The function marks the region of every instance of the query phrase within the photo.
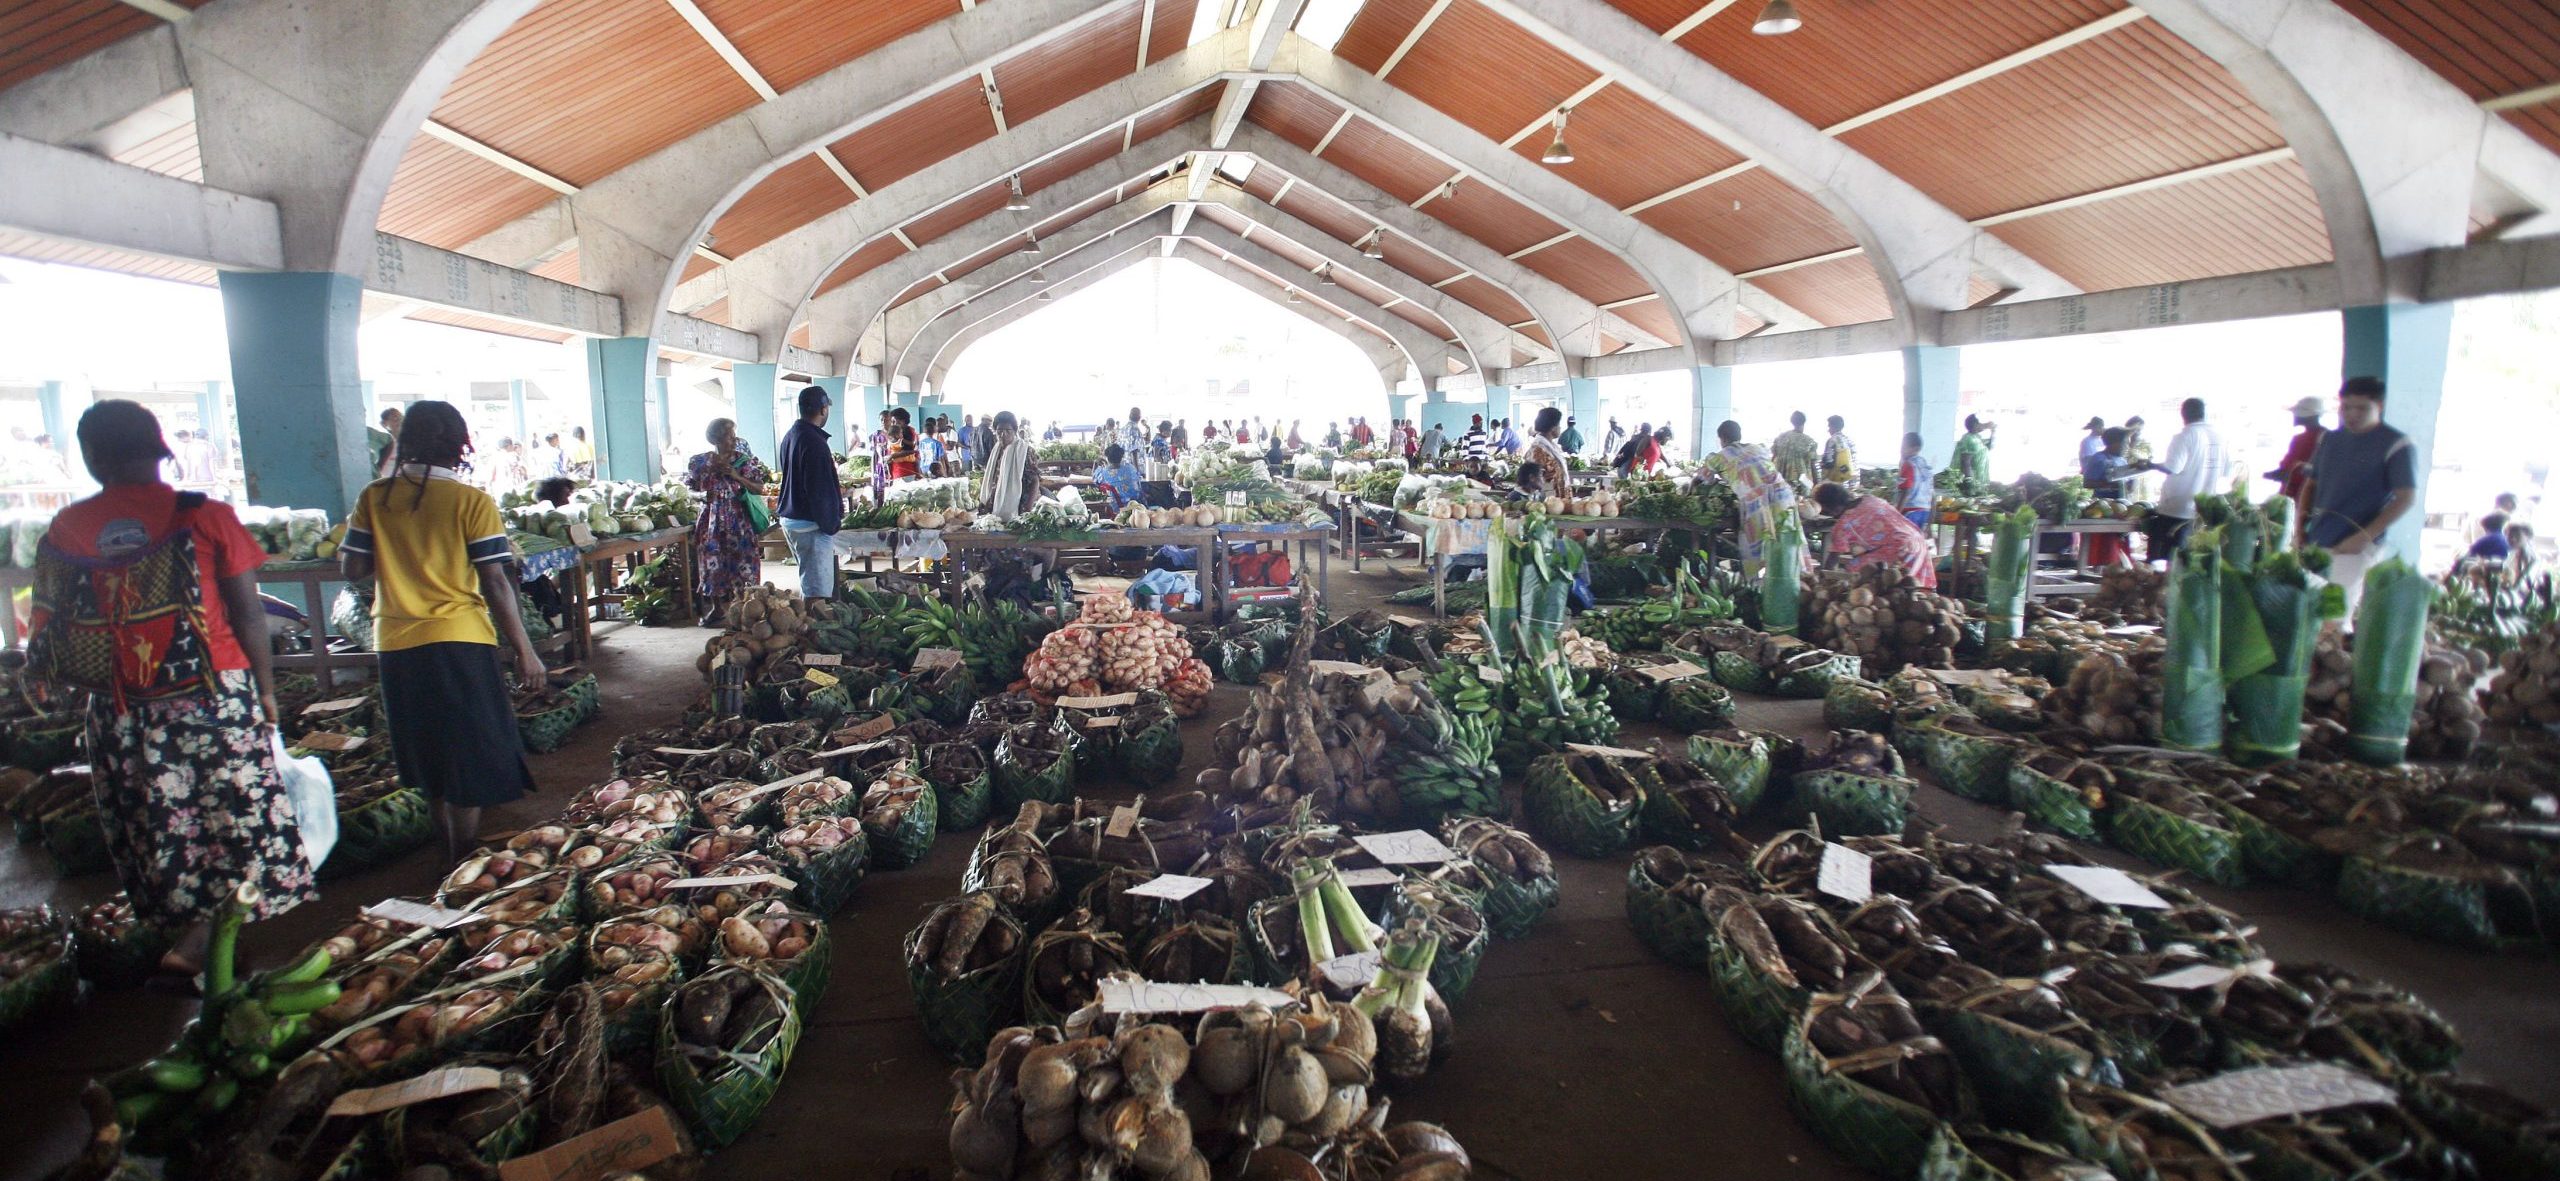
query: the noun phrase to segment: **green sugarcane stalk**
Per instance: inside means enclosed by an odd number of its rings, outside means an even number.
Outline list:
[[[1372,953],[1378,949],[1378,939],[1386,933],[1362,911],[1331,859],[1317,859],[1314,872],[1319,875],[1318,893],[1344,943],[1351,949],[1348,954]]]
[[[1320,890],[1316,884],[1313,868],[1302,862],[1292,869],[1292,882],[1297,892],[1298,920],[1310,967],[1331,960],[1336,956]]]

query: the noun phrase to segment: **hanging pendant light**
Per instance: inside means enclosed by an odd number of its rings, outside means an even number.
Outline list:
[[[1558,166],[1572,163],[1575,158],[1566,143],[1564,133],[1571,108],[1558,108],[1553,119],[1553,139],[1540,158],[1542,162],[1551,166]]]
[[[1049,289],[1044,287],[1036,295],[1035,300],[1039,302],[1052,302],[1052,295]]]
[[[1303,302],[1296,288],[1292,287],[1287,289],[1287,302],[1291,304],[1299,304]]]
[[[1319,267],[1316,272],[1320,277],[1323,285],[1330,286],[1338,286],[1331,271],[1331,265],[1327,263]]]
[[[1363,257],[1374,260],[1384,259],[1383,245],[1384,227],[1376,228],[1367,238],[1362,251]]]
[[[1043,252],[1036,236],[1026,234],[1025,244],[1018,253],[1029,255],[1039,255]]]
[[[1019,174],[1009,177],[1009,197],[1004,209],[1008,212],[1028,212],[1031,207],[1025,196]]]
[[[1044,270],[1036,268],[1031,276],[1031,282],[1035,285],[1045,285],[1050,281],[1046,278]]]
[[[1772,36],[1790,33],[1800,28],[1803,22],[1796,12],[1791,0],[1769,0],[1751,28],[1755,34]]]

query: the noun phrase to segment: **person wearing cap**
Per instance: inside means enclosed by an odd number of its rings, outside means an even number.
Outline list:
[[[811,600],[831,598],[834,592],[835,566],[834,538],[841,528],[845,509],[841,479],[834,460],[827,425],[833,400],[824,388],[814,383],[805,385],[798,394],[799,418],[784,436],[779,447],[781,497],[778,514],[797,567],[802,595]]]
[[[2312,462],[2327,431],[2321,421],[2325,408],[2324,400],[2316,396],[2305,396],[2292,407],[2292,414],[2298,429],[2283,457],[2273,470],[2265,473],[2265,478],[2278,483],[2282,494],[2294,502],[2293,528],[2297,541],[2309,509],[2308,492]]]
[[[2080,442],[2078,450],[2078,458],[2084,464],[2092,457],[2105,451],[2108,447],[2104,435],[2107,428],[2102,417],[2092,416],[2084,426],[2085,436]]]
[[[274,676],[256,573],[268,557],[228,505],[170,487],[159,475],[171,452],[151,411],[130,400],[107,400],[92,405],[79,419],[77,435],[85,464],[102,489],[56,513],[39,554],[29,636],[42,642],[58,611],[75,603],[47,588],[71,588],[84,578],[96,593],[109,569],[128,569],[183,536],[195,578],[185,589],[202,647],[201,681],[188,692],[146,699],[121,693],[92,695],[86,719],[87,756],[106,846],[122,886],[143,922],[178,933],[159,971],[180,986],[200,969],[210,918],[245,884],[262,895],[250,917],[268,918],[316,896],[314,871],[304,858],[295,811],[276,764]]]
[[[2331,581],[2345,587],[2350,621],[2363,592],[2363,574],[2377,559],[2389,528],[2416,505],[2416,445],[2406,434],[2384,423],[2385,384],[2379,377],[2361,376],[2348,379],[2341,387],[2339,399],[2340,428],[2324,435],[2312,459],[2304,531],[2305,542],[2329,549],[2333,556]]]

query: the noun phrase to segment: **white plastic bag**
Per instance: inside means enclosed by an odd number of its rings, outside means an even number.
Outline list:
[[[333,784],[324,761],[316,756],[293,757],[289,755],[280,730],[271,730],[275,759],[280,776],[292,802],[306,861],[316,873],[338,841],[338,823]]]

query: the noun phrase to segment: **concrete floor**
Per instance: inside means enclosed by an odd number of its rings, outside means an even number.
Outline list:
[[[1633,937],[1621,910],[1626,857],[1595,861],[1559,858],[1564,901],[1526,940],[1495,944],[1459,1014],[1458,1050],[1424,1085],[1394,1099],[1397,1115],[1443,1122],[1470,1148],[1482,1179],[1726,1175],[1816,1179],[1858,1176],[1785,1113],[1778,1061],[1740,1042],[1717,1011],[1699,975],[1656,962]],[[908,1181],[949,1175],[944,1142],[951,1067],[924,1042],[905,984],[899,942],[932,902],[956,890],[971,838],[950,835],[921,866],[869,877],[833,925],[834,971],[776,1101],[749,1136],[711,1160],[707,1178],[819,1177]],[[2467,1071],[2560,1106],[2560,961],[2476,955],[2385,932],[2299,890],[2204,890],[2261,925],[2263,942],[2280,958],[2322,958],[2416,989],[2468,1035]],[[83,1134],[73,1098],[84,1079],[147,1057],[167,1043],[191,1008],[178,1000],[134,992],[98,995],[76,1012],[38,1024],[0,1052],[0,1181],[34,1179],[70,1156]],[[562,751],[533,760],[541,794],[489,818],[490,832],[548,818],[574,791],[609,774],[611,743],[622,734],[666,722],[696,693],[701,631],[624,629],[605,640],[591,665],[604,682],[606,710]],[[246,953],[252,965],[276,962],[378,898],[427,893],[445,868],[439,855],[423,851],[395,865],[329,885],[322,901],[250,931]],[[40,851],[0,847],[0,905],[79,905],[113,889],[110,875],[58,882]],[[1924,786],[1916,809],[1958,838],[1988,836],[2002,823],[1997,811]],[[1355,609],[1416,580],[1372,562],[1364,574],[1333,571],[1338,610]],[[1183,783],[1206,763],[1209,731],[1244,705],[1244,691],[1222,683],[1203,717],[1188,724]],[[1746,700],[1743,723],[1810,734],[1820,729],[1818,702]],[[2102,849],[2097,856],[2132,869],[2140,866]]]

